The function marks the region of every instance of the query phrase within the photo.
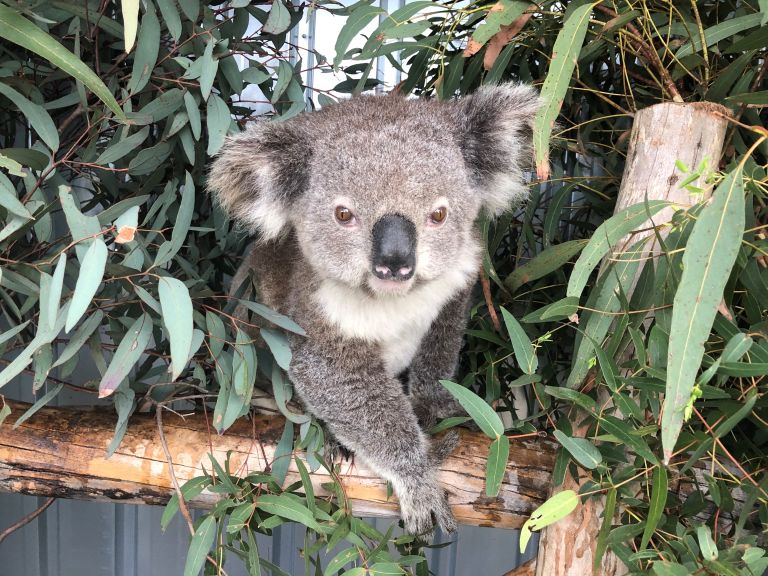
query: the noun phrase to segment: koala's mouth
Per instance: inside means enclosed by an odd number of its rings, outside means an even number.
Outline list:
[[[371,274],[367,283],[372,293],[376,295],[389,296],[394,296],[403,295],[409,292],[413,286],[416,278],[412,276],[406,280],[384,279],[380,278],[375,275]]]

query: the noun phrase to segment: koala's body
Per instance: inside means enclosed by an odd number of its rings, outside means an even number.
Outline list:
[[[238,221],[259,233],[234,282],[253,275],[260,301],[299,322],[307,336],[291,336],[290,380],[308,410],[323,421],[334,437],[390,483],[398,497],[406,529],[412,533],[428,532],[436,523],[450,532],[456,524],[436,475],[437,465],[453,445],[432,446],[422,427],[463,411],[438,381],[454,377],[466,321],[469,296],[481,264],[481,246],[476,221],[480,212],[499,213],[526,195],[522,175],[531,138],[531,123],[539,101],[536,91],[520,84],[486,88],[464,99],[444,103],[395,97],[360,97],[282,122],[262,123],[228,140],[212,166],[209,182],[223,207]]]

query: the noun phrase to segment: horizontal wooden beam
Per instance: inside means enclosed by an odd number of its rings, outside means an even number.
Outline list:
[[[115,415],[110,409],[58,408],[46,407],[15,429],[8,421],[0,427],[0,490],[37,495],[134,503],[165,504],[173,492],[168,466],[160,440],[155,418],[146,414],[133,414],[121,445],[112,457],[106,458],[105,451],[114,433]],[[513,439],[506,473],[499,495],[493,498],[485,496],[485,468],[490,439],[479,433],[461,430],[461,444],[440,468],[440,481],[448,492],[451,506],[459,522],[465,524],[511,528],[519,528],[531,512],[545,500],[550,486],[554,457],[553,444],[533,438]],[[242,419],[221,436],[214,432],[204,414],[177,415],[165,412],[163,429],[177,479],[182,483],[211,469],[209,453],[221,463],[231,451],[231,468],[243,474],[263,470],[273,461],[276,446],[285,425],[281,417],[259,415],[250,420]],[[395,498],[386,499],[386,483],[358,462],[342,462],[340,475],[354,513],[359,516],[393,516],[398,512]],[[320,470],[311,476],[316,494],[327,495],[321,484],[332,480]],[[217,498],[216,494],[204,493],[189,503],[195,507],[211,507]],[[22,414],[30,405],[8,401],[15,416]],[[297,481],[299,476],[292,462],[286,483]]]

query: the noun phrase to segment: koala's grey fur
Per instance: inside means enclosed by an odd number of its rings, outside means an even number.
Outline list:
[[[448,103],[395,97],[360,97],[282,122],[261,123],[227,140],[211,169],[209,183],[222,206],[238,221],[259,234],[237,277],[254,274],[261,302],[295,319],[306,331],[306,337],[292,335],[290,377],[306,408],[325,422],[335,438],[391,483],[399,499],[404,526],[411,533],[429,532],[435,523],[450,531],[456,523],[436,476],[436,466],[453,446],[450,442],[433,448],[421,427],[462,411],[437,380],[453,378],[466,322],[469,295],[481,263],[481,245],[475,222],[482,209],[491,214],[503,211],[526,194],[521,170],[527,166],[533,118],[539,103],[537,92],[524,84],[482,88],[474,95]],[[372,227],[383,215],[401,215],[414,224],[416,233],[414,277],[393,293],[377,284],[371,270]],[[356,218],[354,227],[340,224],[333,214],[339,204],[351,209]],[[429,224],[429,215],[438,206],[447,207],[447,217],[441,225]],[[397,378],[407,370],[407,391]]]

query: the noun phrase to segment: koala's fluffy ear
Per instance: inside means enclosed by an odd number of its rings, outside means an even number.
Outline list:
[[[307,136],[300,125],[290,121],[285,123],[273,122],[261,122],[242,133],[227,139],[212,164],[208,179],[208,185],[221,205],[232,218],[250,229],[259,231],[262,239],[267,240],[278,237],[287,227],[291,204],[295,198],[306,190],[308,181],[308,171],[307,167],[312,150]]]
[[[504,85],[482,87],[475,93],[458,101],[460,134],[459,144],[477,190],[483,196],[483,208],[491,214],[501,213],[514,203],[523,200],[527,193],[522,172],[530,167],[534,116],[540,105],[539,93],[532,87],[524,84],[509,83]]]

